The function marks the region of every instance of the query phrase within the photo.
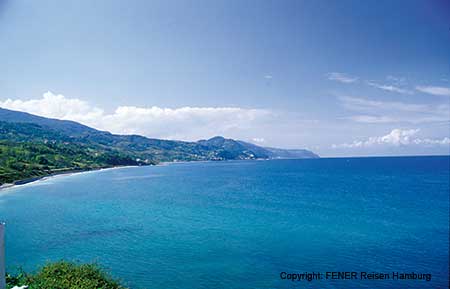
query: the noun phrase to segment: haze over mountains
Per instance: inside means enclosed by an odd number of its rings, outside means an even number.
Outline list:
[[[9,182],[25,178],[35,177],[68,170],[81,170],[120,165],[142,165],[173,161],[228,160],[292,158],[318,158],[316,154],[307,150],[290,150],[261,147],[247,142],[217,136],[207,140],[201,140],[194,142],[155,139],[136,135],[117,135],[104,131],[100,131],[73,121],[53,119],[38,116],[27,113],[9,110],[0,108],[0,183]]]

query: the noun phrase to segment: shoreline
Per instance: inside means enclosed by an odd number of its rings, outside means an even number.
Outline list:
[[[79,170],[75,169],[71,169],[58,172],[54,172],[50,174],[43,176],[23,179],[21,180],[17,180],[12,183],[5,183],[0,186],[0,193],[8,189],[44,180],[49,179],[60,176],[67,176],[75,174],[85,173],[90,172],[96,172],[106,170],[126,168],[141,167],[137,165],[125,165],[123,166],[116,166],[99,168],[91,169],[84,169]],[[307,159],[327,159],[366,158],[370,158],[411,157],[449,157],[450,155],[415,155],[413,156],[373,156],[367,157],[363,156],[347,157],[332,157],[310,158],[304,158]],[[149,165],[160,166],[164,166],[176,164],[193,163],[193,162],[198,163],[216,162],[216,160],[198,160],[196,161],[165,161]],[[256,161],[279,160],[285,160],[285,158],[275,159],[253,159]],[[217,162],[230,161],[247,161],[245,160],[220,160]]]
[[[100,168],[92,169],[81,170],[71,169],[58,172],[54,172],[48,175],[38,177],[28,178],[20,180],[15,181],[12,183],[5,183],[0,186],[0,193],[8,189],[9,189],[29,184],[34,183],[38,181],[42,181],[60,176],[69,176],[75,174],[85,173],[90,172],[95,172],[107,170],[116,169],[136,167],[141,167],[137,165],[126,165],[124,166],[116,166]],[[165,166],[173,164],[179,164],[196,162],[215,162],[211,160],[202,160],[198,161],[169,161],[159,162],[153,166]]]
[[[21,180],[17,180],[12,183],[5,183],[0,186],[0,193],[8,189],[28,184],[53,178],[60,176],[69,176],[75,174],[85,173],[90,172],[95,172],[107,170],[127,168],[140,167],[139,165],[126,165],[122,166],[115,166],[99,168],[91,169],[73,169],[65,170],[58,172],[54,172],[50,174],[43,176],[23,179]],[[367,158],[404,157],[450,157],[450,155],[417,155],[412,156],[379,156],[363,157],[359,156],[353,157],[334,157],[312,158],[305,158],[308,159],[326,159]],[[149,166],[164,166],[176,164],[193,163],[193,162],[198,163],[216,162],[215,160],[200,160],[196,161],[165,161],[154,164],[149,164]],[[255,161],[274,160],[283,160],[286,158],[281,158],[277,159],[254,159]],[[245,160],[221,160],[217,162],[227,161],[247,161]]]
[[[125,166],[116,166],[100,168],[79,170],[75,169],[71,169],[58,172],[54,172],[50,174],[44,176],[29,178],[24,179],[15,181],[12,183],[7,183],[0,185],[0,192],[13,188],[45,180],[50,179],[61,176],[68,176],[76,174],[91,172],[97,172],[107,170],[126,168],[135,167],[140,167],[138,166],[129,165]]]

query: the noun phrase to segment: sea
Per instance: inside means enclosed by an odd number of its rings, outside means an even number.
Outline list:
[[[13,272],[20,268],[33,272],[50,261],[65,260],[83,263],[94,262],[129,288],[385,288],[449,288],[449,198],[450,156],[445,156],[421,157],[326,158],[318,159],[249,161],[196,162],[142,167],[130,167],[59,176],[0,191],[0,220],[6,221],[6,271]]]

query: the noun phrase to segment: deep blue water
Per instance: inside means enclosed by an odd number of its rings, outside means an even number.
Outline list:
[[[97,262],[132,288],[426,288],[447,288],[449,275],[449,157],[404,157],[400,158],[366,158],[188,163],[149,167],[116,169],[57,177],[0,192],[0,218],[7,222],[6,246],[7,266],[10,271],[19,266],[32,270],[50,260],[64,259]],[[282,271],[290,273],[338,271],[401,272],[431,273],[432,281],[414,281],[324,280],[294,283],[279,278]]]

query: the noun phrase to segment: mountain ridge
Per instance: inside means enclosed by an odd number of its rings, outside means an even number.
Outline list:
[[[160,147],[166,149],[172,149],[181,145],[187,145],[193,147],[200,145],[217,149],[221,147],[225,149],[230,147],[239,148],[243,150],[253,151],[262,158],[280,158],[283,154],[287,157],[310,158],[315,158],[319,156],[307,150],[297,149],[287,149],[263,147],[243,141],[226,138],[222,136],[215,136],[206,140],[200,140],[193,142],[174,140],[167,140],[152,138],[134,134],[130,135],[113,134],[109,132],[98,130],[74,121],[43,117],[24,112],[16,111],[0,108],[0,121],[11,123],[33,123],[72,138],[83,140],[97,141],[101,143],[118,145],[123,148],[130,148],[123,142],[134,143],[133,149],[138,151],[144,149],[141,145],[145,142],[145,148],[151,147]],[[292,154],[297,151],[297,155]],[[303,156],[299,153],[305,153]]]
[[[158,139],[137,135],[121,135],[95,129],[73,121],[48,118],[27,113],[0,108],[0,184],[9,181],[14,181],[18,179],[46,175],[61,170],[83,170],[122,165],[147,165],[161,162],[184,161],[229,160],[267,159],[288,158],[318,158],[319,156],[307,150],[290,150],[261,147],[247,142],[216,136],[206,140],[201,140],[194,142]]]

